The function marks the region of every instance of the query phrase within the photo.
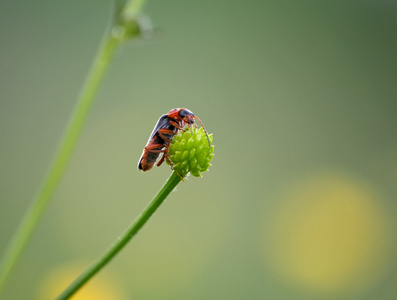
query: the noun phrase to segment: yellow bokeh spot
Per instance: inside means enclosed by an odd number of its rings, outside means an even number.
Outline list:
[[[89,281],[69,299],[74,300],[109,300],[116,299],[120,300],[127,299],[116,280],[103,271]],[[82,264],[72,263],[67,265],[63,265],[51,270],[43,280],[40,286],[38,299],[48,300],[56,298],[87,266],[87,264]]]
[[[265,259],[268,264],[283,280],[311,291],[335,292],[350,289],[362,289],[378,280],[390,256],[391,248],[391,229],[388,215],[381,198],[368,185],[338,173],[329,173],[314,176],[291,187],[271,213],[272,217],[267,216],[265,237],[262,241],[265,248]]]

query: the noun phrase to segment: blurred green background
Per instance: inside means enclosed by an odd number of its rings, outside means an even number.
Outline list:
[[[397,225],[397,2],[392,0],[344,1],[213,1],[151,0],[144,9],[156,28],[153,39],[131,42],[118,52],[104,82],[67,171],[52,201],[8,283],[3,299],[50,299],[106,249],[138,214],[158,191],[171,172],[166,165],[143,174],[135,166],[157,118],[175,107],[187,107],[200,117],[209,132],[214,133],[215,156],[211,170],[201,179],[192,178],[180,184],[136,238],[122,251],[120,255],[80,292],[81,299],[397,299],[396,243]],[[110,16],[111,4],[109,0],[62,1],[0,1],[0,167],[0,256],[45,176]]]

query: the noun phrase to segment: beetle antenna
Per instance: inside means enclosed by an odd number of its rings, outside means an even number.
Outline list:
[[[208,142],[209,146],[210,149],[211,146],[210,140],[208,134],[208,133],[201,121],[197,116],[194,116],[194,118],[198,120],[202,127],[205,132]]]

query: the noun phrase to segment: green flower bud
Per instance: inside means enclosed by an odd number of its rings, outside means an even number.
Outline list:
[[[146,16],[142,14],[137,15],[133,13],[125,11],[119,16],[117,24],[111,29],[111,34],[113,38],[121,42],[138,37],[144,38],[148,38],[152,36],[153,28],[150,19]]]
[[[214,156],[213,151],[215,145],[208,145],[208,140],[203,128],[198,129],[195,127],[187,128],[186,132],[180,131],[172,140],[169,149],[169,157],[173,164],[173,169],[183,178],[187,176],[189,172],[196,177],[202,177],[201,172],[208,171],[209,166],[211,166],[210,162]],[[208,137],[211,144],[213,140],[212,133]]]

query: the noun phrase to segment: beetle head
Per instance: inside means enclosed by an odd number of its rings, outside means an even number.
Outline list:
[[[210,148],[210,141],[208,135],[208,133],[202,123],[200,119],[196,116],[189,110],[185,108],[181,108],[177,109],[172,109],[167,115],[177,121],[182,121],[187,124],[191,125],[195,124],[195,120],[196,118],[201,125],[206,134],[208,142]]]
[[[209,146],[210,148],[210,141],[208,135],[208,133],[205,128],[200,119],[191,112],[190,110],[186,109],[181,109],[179,112],[179,116],[180,116],[182,120],[190,125],[194,124],[195,120],[196,119],[201,125],[206,134]]]
[[[195,123],[194,122],[195,117],[194,115],[190,110],[186,109],[180,109],[179,113],[178,114],[181,120],[182,120],[188,124],[190,125]]]

